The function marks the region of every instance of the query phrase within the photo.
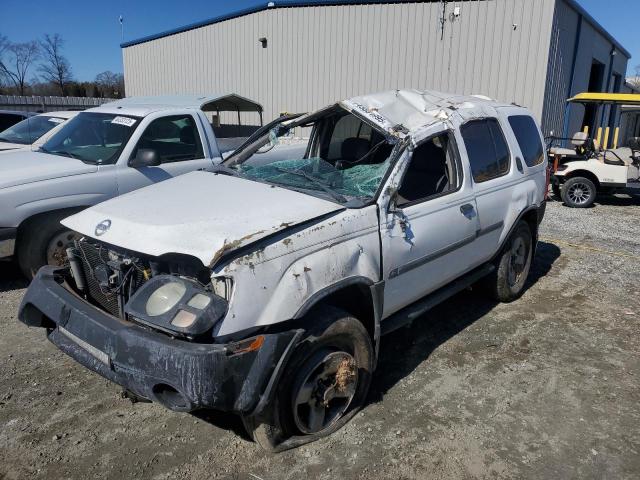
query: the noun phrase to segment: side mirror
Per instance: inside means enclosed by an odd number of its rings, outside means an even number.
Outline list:
[[[135,168],[148,167],[155,166],[159,166],[161,163],[160,159],[156,151],[152,149],[137,149],[136,157],[129,161],[129,166]]]

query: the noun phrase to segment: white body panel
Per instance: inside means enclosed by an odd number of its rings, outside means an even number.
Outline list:
[[[598,179],[600,183],[610,183],[624,185],[630,180],[636,180],[638,177],[638,170],[635,166],[615,165],[606,164],[598,159],[570,161],[565,164],[567,168],[561,171],[554,172],[554,175],[558,177],[564,177],[572,175],[579,171],[586,171],[595,175]]]

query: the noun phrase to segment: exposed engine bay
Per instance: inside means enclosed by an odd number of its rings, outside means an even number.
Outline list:
[[[121,319],[131,321],[179,337],[192,339],[210,332],[215,322],[221,318],[226,310],[226,284],[220,285],[216,292],[207,271],[197,259],[180,255],[167,255],[162,258],[155,258],[113,247],[91,239],[83,237],[67,250],[70,277],[66,283],[78,294],[95,306]]]

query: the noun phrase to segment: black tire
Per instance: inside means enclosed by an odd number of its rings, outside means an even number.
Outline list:
[[[486,287],[492,298],[500,302],[512,302],[522,295],[532,262],[533,239],[529,225],[525,221],[520,221],[496,260],[496,269],[484,281]]]
[[[597,192],[596,186],[590,179],[583,177],[572,177],[565,182],[561,190],[561,196],[564,204],[572,208],[588,208],[593,204],[596,198]]]
[[[246,429],[255,441],[268,451],[275,452],[302,445],[335,432],[353,417],[364,403],[370,386],[374,359],[374,351],[371,339],[362,323],[342,310],[328,306],[321,306],[308,315],[306,324],[315,326],[297,346],[286,366],[271,404],[259,419],[247,416],[242,419]],[[313,425],[312,411],[325,409],[321,426]],[[339,363],[337,371],[323,379],[318,373],[326,371],[332,363]],[[305,391],[310,399],[298,404],[299,399],[305,397]],[[340,391],[340,377],[343,381],[343,391]],[[320,402],[321,397],[326,403]]]
[[[71,231],[59,223],[61,220],[69,216],[70,212],[59,212],[40,217],[32,221],[22,230],[18,240],[17,251],[17,258],[18,264],[23,274],[27,279],[31,280],[42,266],[49,264],[54,265],[63,265],[66,261],[66,249],[77,236]],[[56,240],[55,246],[51,243]]]

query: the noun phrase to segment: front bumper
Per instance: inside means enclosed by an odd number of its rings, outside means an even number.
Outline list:
[[[17,228],[0,228],[0,259],[10,257],[14,255],[15,249],[15,243],[17,232]]]
[[[266,405],[283,367],[301,332],[296,330],[264,335],[264,342],[258,350],[242,353],[230,354],[230,345],[194,343],[175,339],[163,334],[114,317],[91,305],[60,284],[63,270],[52,267],[45,267],[40,270],[28,289],[19,309],[19,319],[28,326],[46,328],[48,339],[64,352],[83,365],[138,396],[161,403],[168,408],[178,411],[190,411],[202,408],[209,408],[243,414],[256,414],[258,409]]]

